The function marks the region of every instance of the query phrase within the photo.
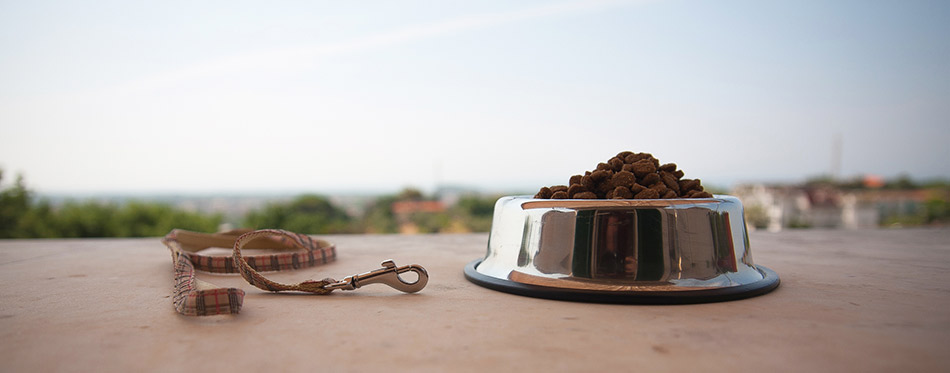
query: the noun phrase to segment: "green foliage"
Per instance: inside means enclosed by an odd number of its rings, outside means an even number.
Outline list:
[[[950,202],[943,196],[936,196],[929,199],[911,213],[901,214],[893,214],[885,218],[882,223],[883,226],[906,226],[929,225],[945,225],[950,223]]]
[[[22,216],[17,224],[17,229],[16,234],[0,236],[6,238],[14,237],[33,238],[43,238],[64,237],[54,222],[56,219],[56,215],[49,203],[45,201],[41,201],[27,210],[27,213]]]
[[[424,233],[422,234],[445,232],[451,227],[452,221],[451,217],[445,212],[440,213],[418,212],[410,215],[409,219],[417,228],[419,233]]]
[[[215,231],[223,218],[219,215],[207,215],[183,211],[161,203],[130,202],[120,206],[90,201],[80,202],[70,201],[54,209],[47,201],[33,202],[32,194],[25,186],[20,177],[13,186],[0,191],[0,238],[61,238],[84,237],[151,237],[162,236],[175,228],[211,232]]]
[[[950,186],[945,182],[932,182],[928,188],[928,198],[923,204],[921,209],[926,224],[935,225],[945,225],[950,224]]]
[[[119,208],[112,224],[117,233],[116,237],[149,237],[162,236],[175,228],[205,232],[215,232],[222,219],[219,214],[209,216],[177,209],[165,204],[134,202],[130,202]]]
[[[920,215],[896,215],[887,217],[881,222],[881,226],[890,227],[918,226],[925,223],[924,218]]]
[[[932,198],[925,202],[924,207],[924,221],[929,224],[936,223],[946,223],[950,222],[950,202],[944,199]]]
[[[275,228],[284,229],[299,233],[312,234],[345,233],[351,233],[354,229],[354,222],[343,210],[331,204],[325,197],[314,195],[303,195],[288,203],[278,203],[270,204],[262,210],[250,212],[245,219],[245,224],[249,227],[260,229],[265,228]]]
[[[939,178],[927,180],[915,180],[905,173],[884,181],[883,189],[896,190],[940,189],[945,189],[950,188],[950,180]],[[865,185],[865,178],[862,176],[857,176],[845,179],[836,179],[828,175],[821,175],[806,179],[805,186],[826,186],[833,187],[845,190],[851,190],[874,189]]]
[[[119,204],[90,201],[67,201],[55,207],[47,200],[34,201],[33,193],[27,188],[22,178],[18,178],[11,186],[0,185],[0,238],[135,237],[160,237],[175,228],[206,232],[215,232],[223,219],[220,214],[210,215],[184,211],[167,204],[135,201]],[[410,226],[420,233],[459,232],[487,232],[490,228],[496,197],[464,196],[451,208],[437,212],[419,211],[396,217],[391,206],[398,201],[425,201],[434,199],[415,189],[408,188],[397,194],[381,197],[368,207],[360,220],[354,219],[323,196],[303,195],[289,202],[271,204],[262,209],[249,212],[242,223],[251,228],[277,228],[308,234],[355,233],[398,233],[401,227]],[[0,182],[4,175],[0,169]]]
[[[18,233],[20,221],[29,213],[31,196],[29,191],[25,187],[22,177],[18,177],[16,181],[12,187],[0,190],[0,238],[19,237]],[[0,169],[0,184],[3,180],[3,173]]]
[[[905,174],[899,176],[895,179],[886,181],[884,188],[886,189],[909,190],[918,189],[920,186],[907,175]]]
[[[90,201],[78,202],[70,201],[55,209],[51,208],[47,202],[43,201],[30,209],[19,224],[17,234],[9,237],[38,238],[103,237],[155,237],[162,236],[176,228],[198,231],[215,232],[222,219],[220,215],[206,215],[184,211],[161,203],[130,202],[120,206]]]
[[[495,202],[498,198],[487,198],[475,196],[466,196],[459,199],[456,206],[460,211],[464,212],[473,217],[492,217],[494,209]]]
[[[759,204],[752,204],[745,207],[744,211],[745,215],[745,219],[748,224],[757,229],[767,229],[769,222],[769,218],[768,213],[765,207]]]
[[[490,230],[495,201],[498,197],[484,197],[473,195],[464,196],[450,209],[440,212],[416,212],[400,218],[394,215],[392,209],[392,203],[399,201],[418,201],[431,200],[435,198],[426,196],[416,189],[406,189],[397,194],[380,197],[367,209],[359,226],[359,231],[370,233],[399,233],[401,224],[407,224],[412,226],[420,233],[467,232],[486,232]]]
[[[367,233],[397,233],[399,228],[392,210],[392,204],[397,201],[398,196],[382,196],[367,208],[360,223],[360,231]]]
[[[921,187],[928,189],[934,189],[947,191],[950,190],[950,180],[938,178],[932,179],[921,182]]]
[[[790,220],[787,224],[788,228],[795,229],[803,229],[810,228],[813,226],[808,221],[801,219],[790,219]]]
[[[103,204],[89,201],[90,202],[67,202],[56,211],[50,220],[58,233],[58,237],[119,237],[116,217],[118,209],[115,205]]]
[[[471,195],[473,196],[466,196],[461,198],[453,209],[453,212],[464,225],[466,229],[472,232],[487,232],[490,230],[494,211],[494,205],[499,197],[484,197]]]
[[[417,189],[413,188],[405,188],[396,196],[396,200],[401,201],[421,201],[427,199],[421,191]]]
[[[805,184],[806,186],[827,185],[832,185],[836,183],[835,179],[832,175],[823,174],[821,175],[813,176],[806,179]]]

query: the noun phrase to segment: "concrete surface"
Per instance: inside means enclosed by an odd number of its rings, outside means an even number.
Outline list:
[[[238,316],[186,317],[175,314],[170,300],[173,272],[169,251],[156,239],[0,240],[0,371],[296,371],[319,372],[354,371],[701,371],[706,372],[769,371],[948,371],[950,357],[950,230],[907,230],[839,231],[806,230],[751,235],[755,263],[770,267],[779,274],[783,283],[776,291],[760,297],[724,303],[676,306],[639,306],[572,303],[515,296],[478,287],[464,280],[462,266],[483,255],[488,235],[381,235],[323,236],[339,246],[339,260],[327,266],[269,275],[276,280],[289,282],[328,276],[338,278],[376,268],[381,260],[394,257],[397,264],[421,263],[431,274],[429,286],[419,294],[403,295],[379,284],[329,296],[268,294],[245,283],[239,276],[199,274],[202,279],[220,285],[241,287],[247,291],[243,312]]]

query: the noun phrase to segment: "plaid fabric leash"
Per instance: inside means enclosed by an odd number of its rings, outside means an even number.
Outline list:
[[[333,261],[336,257],[335,246],[326,241],[283,230],[269,229],[253,231],[241,230],[212,234],[206,234],[175,229],[161,240],[171,250],[175,273],[175,284],[173,302],[176,311],[186,316],[201,316],[239,313],[245,293],[241,288],[222,288],[195,278],[195,270],[199,270],[213,273],[240,273],[243,278],[254,286],[266,291],[299,291],[322,295],[328,294],[334,290],[353,290],[369,283],[384,283],[397,289],[410,293],[419,291],[427,284],[428,276],[424,268],[417,265],[398,267],[390,260],[382,263],[383,268],[357,275],[349,276],[340,281],[328,278],[317,281],[306,281],[296,284],[284,284],[272,281],[263,276],[259,271],[275,271],[304,268]],[[198,251],[211,247],[228,247],[234,245],[231,257],[199,255]],[[241,249],[246,247],[250,249],[295,250],[268,255],[242,256]],[[400,278],[399,273],[414,272],[419,276],[415,282],[406,282]]]

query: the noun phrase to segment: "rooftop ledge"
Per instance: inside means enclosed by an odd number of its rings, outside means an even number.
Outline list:
[[[244,288],[247,293],[241,315],[185,318],[172,309],[173,270],[169,253],[158,239],[0,240],[0,367],[4,371],[210,371],[363,371],[383,369],[439,371],[493,371],[499,369],[537,371],[681,371],[698,368],[712,371],[782,371],[940,371],[950,365],[950,229],[911,229],[903,230],[814,230],[750,233],[756,263],[768,266],[781,276],[782,285],[772,293],[739,301],[681,306],[648,306],[575,303],[523,297],[489,290],[465,281],[461,270],[469,262],[485,254],[487,234],[437,235],[321,235],[338,246],[338,260],[330,265],[267,275],[281,283],[344,276],[376,268],[383,259],[425,265],[431,278],[428,287],[416,294],[404,294],[384,286],[367,286],[356,291],[322,296],[295,294],[271,294],[252,287],[237,275],[198,274],[199,278],[218,285]]]

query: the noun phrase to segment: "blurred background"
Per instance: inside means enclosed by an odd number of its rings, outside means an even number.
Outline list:
[[[160,236],[175,228],[211,231],[233,227],[280,227],[306,233],[484,232],[490,227],[492,206],[498,195],[534,194],[542,186],[560,184],[622,151],[649,152],[665,163],[673,162],[712,191],[742,197],[751,229],[946,226],[950,217],[950,3],[943,1],[657,1],[381,1],[335,2],[164,1],[158,2],[0,1],[0,237]]]

